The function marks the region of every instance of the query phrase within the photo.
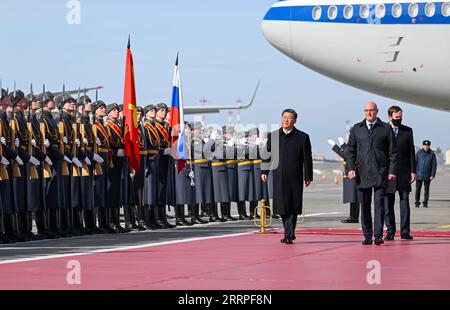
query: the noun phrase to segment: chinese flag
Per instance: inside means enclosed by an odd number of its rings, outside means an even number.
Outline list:
[[[137,112],[136,105],[137,107],[135,88],[134,68],[132,55],[130,47],[130,37],[128,41],[126,64],[126,70],[123,105],[124,129],[124,147],[126,156],[129,158],[129,165],[134,171],[138,171],[140,166],[140,154],[138,142],[138,129]]]

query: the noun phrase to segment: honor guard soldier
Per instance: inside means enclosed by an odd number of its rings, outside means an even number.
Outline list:
[[[90,121],[90,115],[93,105],[91,99],[86,95],[80,98],[78,110],[79,113],[77,121],[80,125],[81,143],[82,141],[81,150],[86,155],[84,168],[80,181],[81,203],[83,210],[83,215],[85,224],[86,234],[91,235],[98,232],[98,228],[96,225],[96,214],[94,204],[94,187],[93,181],[95,169],[94,168],[95,158],[101,161],[101,157],[93,152],[95,142],[92,125]]]
[[[239,198],[241,205],[242,203],[245,209],[245,202],[247,201],[252,202],[254,199],[254,191],[253,162],[250,158],[250,154],[248,138],[248,132],[244,132],[246,133],[241,133],[241,137],[238,142],[237,149],[238,166],[239,188]],[[249,219],[253,219],[254,216],[253,211],[256,206],[254,203],[250,205],[250,212]]]
[[[74,126],[75,122],[73,115],[75,108],[75,99],[67,94],[63,94],[56,98],[57,103],[60,110],[60,116],[58,124],[61,139],[63,143],[63,147],[64,155],[70,160],[63,163],[62,169],[64,192],[64,202],[61,211],[61,228],[63,232],[67,237],[74,236],[79,236],[83,234],[80,229],[82,224],[80,209],[80,192],[79,183],[80,171],[82,164],[77,157],[78,148],[81,144]]]
[[[129,189],[131,181],[129,162],[129,158],[126,156],[122,157],[123,162],[122,169],[123,169],[122,173],[121,198],[121,204],[123,208],[124,212],[126,230],[131,230],[129,226],[131,225],[129,217],[130,213],[128,209],[130,205],[129,198]],[[119,117],[117,123],[121,130],[124,132],[125,124],[123,113],[123,104],[118,105],[119,113]]]
[[[17,211],[18,231],[17,236],[18,241],[23,241],[36,240],[36,236],[30,232],[29,214],[28,197],[28,191],[31,169],[35,172],[40,163],[37,159],[29,154],[30,137],[26,119],[24,113],[28,106],[27,101],[23,92],[19,90],[9,95],[15,109],[14,117],[11,121],[11,127],[14,135],[19,141],[18,146],[16,145],[19,156],[24,164],[19,166],[20,176],[13,179],[13,183],[14,197],[16,201]],[[32,177],[37,179],[37,174]]]
[[[175,176],[176,202],[175,212],[176,218],[176,226],[191,226],[195,224],[195,223],[187,221],[185,215],[185,205],[195,205],[195,184],[193,172],[193,167],[189,156],[189,160],[187,160],[184,168],[180,171],[178,165],[181,164],[177,161],[175,161],[174,178]],[[190,132],[189,123],[185,123],[185,148],[189,155],[190,136]]]
[[[28,203],[30,212],[34,213],[34,216],[38,233],[38,239],[54,238],[55,236],[47,231],[46,216],[45,217],[46,202],[45,198],[46,186],[46,181],[51,178],[51,167],[53,163],[47,155],[43,132],[41,131],[41,127],[36,115],[37,111],[41,109],[41,103],[37,97],[30,93],[27,97],[29,107],[28,109],[29,113],[27,118],[28,128],[30,132],[31,144],[31,155],[38,159],[40,164],[35,171],[38,174],[34,177],[30,175],[28,191]],[[29,228],[29,232],[31,232],[31,225]]]
[[[15,235],[15,228],[14,219],[16,215],[16,207],[13,197],[13,178],[15,177],[13,173],[13,167],[18,168],[18,163],[23,164],[16,150],[14,150],[16,144],[12,136],[12,133],[9,121],[11,117],[10,113],[12,108],[12,103],[7,91],[1,88],[1,110],[0,114],[1,128],[0,136],[1,144],[1,161],[2,161],[0,169],[6,170],[6,173],[2,173],[0,180],[0,193],[2,204],[2,220],[4,233],[1,240],[5,243],[13,243],[17,241]],[[17,139],[17,145],[20,143]]]
[[[146,220],[146,226],[151,229],[160,229],[163,227],[156,222],[159,218],[158,205],[158,199],[157,195],[158,191],[158,163],[159,165],[158,157],[160,145],[160,135],[155,125],[157,107],[154,105],[149,105],[144,108],[145,120],[144,118],[143,127],[145,135],[147,150],[146,165],[144,180],[144,189],[143,196],[144,212]]]
[[[111,223],[118,233],[125,233],[131,231],[120,226],[120,209],[122,201],[122,177],[125,153],[123,146],[123,132],[119,122],[119,108],[117,104],[113,103],[106,107],[106,112],[108,116],[107,120],[105,123],[105,128],[109,137],[109,144],[111,151],[111,159],[109,164],[107,196],[108,206],[111,212]]]
[[[346,167],[345,154],[347,146],[343,138],[339,138],[340,147],[335,141],[331,140],[328,141],[331,146],[332,144],[332,150],[339,156],[343,159],[343,204],[350,204],[350,214],[348,218],[341,221],[343,223],[359,223],[360,204],[362,200],[361,194],[358,190],[356,180],[352,180],[347,177],[346,172]]]
[[[253,195],[250,201],[250,211],[251,215],[254,215],[256,207],[257,207],[259,202],[264,198],[263,193],[263,186],[261,178],[261,164],[262,162],[260,154],[260,149],[262,141],[259,135],[259,128],[253,128],[249,130],[249,158],[252,162],[253,170],[253,176],[254,188]],[[259,218],[258,213],[255,217]]]
[[[94,147],[94,153],[98,154],[100,158],[94,158],[95,163],[94,186],[94,204],[97,210],[99,226],[99,233],[116,233],[116,230],[110,225],[108,211],[108,206],[109,200],[107,200],[108,177],[110,156],[109,136],[103,122],[103,119],[106,115],[106,105],[103,101],[99,100],[94,105],[92,113],[94,114],[93,123],[93,133],[95,142]]]
[[[239,220],[249,219],[245,211],[245,205],[242,211],[242,204],[239,205],[239,198],[238,175],[237,157],[236,142],[234,137],[235,131],[234,126],[224,126],[222,130],[224,137],[224,143],[226,150],[226,158],[228,178],[228,186],[230,198],[230,202],[238,203]],[[233,221],[237,220],[231,216],[231,203],[230,203],[228,207],[226,216],[227,220]]]
[[[159,136],[160,140],[158,162],[158,174],[157,172],[158,184],[157,194],[158,202],[159,223],[164,228],[172,228],[176,227],[167,221],[166,209],[166,205],[169,201],[168,192],[170,189],[168,185],[169,176],[170,154],[171,150],[169,147],[169,130],[168,125],[165,121],[167,115],[168,109],[167,105],[163,103],[157,105],[157,112],[154,124]]]

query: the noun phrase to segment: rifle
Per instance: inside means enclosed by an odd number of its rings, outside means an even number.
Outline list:
[[[93,153],[98,154],[98,147],[97,143],[98,133],[98,129],[95,123],[95,115],[94,115],[92,124],[93,136],[94,136]],[[95,176],[103,175],[102,165],[97,162],[95,162],[95,166],[94,173]],[[95,101],[97,105],[98,99],[98,89],[96,89],[96,99]]]
[[[16,134],[16,121],[13,116],[12,118],[10,123],[11,131],[11,150],[14,151],[16,150],[15,144]],[[18,163],[15,161],[13,161],[12,166],[13,178],[20,178],[21,176],[21,172]],[[14,80],[14,99],[16,95],[16,83]],[[14,115],[15,104],[15,100],[12,101],[13,109],[13,115]]]
[[[72,152],[74,156],[74,158],[77,158],[78,156],[78,148],[75,142],[75,141],[78,137],[78,125],[76,121],[72,124],[73,135]],[[73,164],[72,167],[72,171],[73,171],[72,175],[75,177],[79,177],[80,176],[80,172],[78,167],[75,167],[77,166]],[[80,87],[78,90],[78,97],[76,105],[76,112],[78,107],[78,102],[80,95]]]
[[[79,125],[81,137],[81,150],[85,155],[86,153],[86,145],[84,144],[85,136],[85,127],[82,119],[84,116],[83,117],[84,111],[84,103],[82,106],[82,111],[80,117],[80,121]],[[82,169],[81,173],[83,177],[89,176],[90,174],[89,169],[86,163],[83,160],[82,165]],[[80,88],[79,88],[77,101],[76,108],[77,114],[78,114],[80,95]],[[86,88],[84,91],[84,96],[86,96]]]
[[[40,126],[40,133],[42,137],[41,150],[43,153],[47,154],[47,150],[44,141],[45,143],[46,137],[46,131],[45,124],[43,118],[44,111],[43,109],[44,103],[46,100],[46,94],[45,83],[43,86],[43,97],[41,105]],[[43,177],[44,179],[48,179],[52,178],[52,175],[51,168],[44,160],[43,167]]]
[[[30,101],[28,105],[27,125],[28,133],[28,149],[27,147],[28,154],[31,158],[33,155],[33,145],[32,147],[33,134],[34,134],[32,125],[31,120],[31,106],[33,99],[33,87],[31,83],[30,90]],[[39,179],[38,170],[37,172],[37,167],[30,163],[29,164],[29,180],[34,180]]]
[[[64,135],[64,122],[62,116],[62,110],[61,108],[60,115],[60,120],[58,125],[60,137],[60,144],[59,149],[62,154],[65,154],[65,146],[63,141]],[[70,174],[68,164],[64,159],[62,162],[62,176],[70,176]],[[65,91],[65,85],[63,85],[63,90],[62,97],[64,101]]]
[[[0,181],[8,180],[9,179],[9,175],[6,167],[2,165],[0,165]],[[0,126],[0,137],[4,136],[3,135],[3,124],[1,121]],[[3,146],[0,142],[0,157],[4,156],[3,155]],[[0,80],[0,91],[2,91],[2,80]],[[2,99],[0,93],[0,100]]]

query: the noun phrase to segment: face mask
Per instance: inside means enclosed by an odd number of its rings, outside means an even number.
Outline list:
[[[392,119],[392,124],[397,127],[401,125],[402,121],[402,119]]]

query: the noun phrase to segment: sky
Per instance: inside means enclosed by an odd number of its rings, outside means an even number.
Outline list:
[[[14,82],[27,93],[31,82],[39,90],[44,82],[48,90],[61,90],[64,82],[68,88],[103,86],[99,98],[108,103],[122,103],[127,39],[130,34],[134,61],[138,104],[144,106],[151,103],[170,102],[175,57],[180,52],[180,66],[185,105],[197,106],[204,97],[210,105],[234,105],[239,97],[245,102],[249,100],[259,79],[262,83],[253,107],[241,112],[241,122],[245,124],[279,124],[283,108],[293,108],[300,114],[297,127],[311,135],[313,154],[334,157],[326,140],[345,135],[347,120],[355,124],[363,119],[363,107],[367,101],[374,100],[379,104],[381,118],[386,120],[388,107],[395,104],[404,108],[404,123],[414,128],[416,144],[420,145],[424,139],[430,139],[434,146],[445,150],[450,147],[450,114],[391,100],[358,90],[317,74],[287,58],[267,43],[262,35],[261,22],[265,13],[275,1],[259,0],[229,0],[225,1],[207,0],[150,0],[144,1],[80,0],[80,24],[71,24],[67,22],[73,11],[68,0],[27,1],[23,0],[1,0],[0,5],[0,27],[2,42],[0,49],[0,77],[4,88],[13,88]],[[207,123],[226,124],[229,115],[225,113],[206,116]]]

